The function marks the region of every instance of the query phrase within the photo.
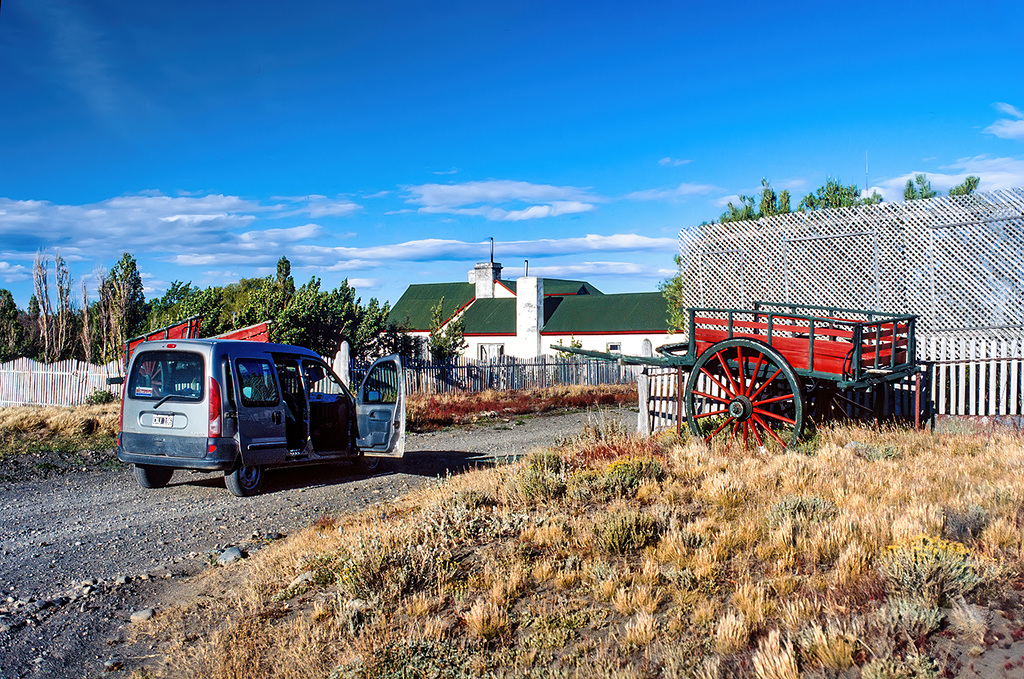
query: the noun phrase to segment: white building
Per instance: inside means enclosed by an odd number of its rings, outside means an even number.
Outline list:
[[[584,281],[525,276],[514,281],[501,279],[501,264],[485,261],[470,271],[468,283],[411,284],[392,309],[389,320],[414,336],[428,338],[431,326],[431,312],[440,302],[444,324],[459,318],[465,323],[464,335],[468,345],[463,356],[484,360],[506,356],[529,358],[555,354],[550,345],[575,343],[583,349],[649,356],[656,346],[681,340],[669,333],[668,303],[661,292],[606,294]]]

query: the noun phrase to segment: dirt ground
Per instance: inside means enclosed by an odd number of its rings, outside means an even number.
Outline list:
[[[131,670],[156,650],[127,640],[132,613],[165,607],[192,591],[196,576],[213,567],[226,548],[237,547],[246,555],[324,516],[332,516],[386,502],[446,474],[479,464],[500,463],[580,432],[584,425],[611,420],[635,427],[636,411],[611,410],[499,421],[438,432],[409,435],[405,460],[386,463],[372,474],[359,474],[349,465],[307,467],[270,472],[262,495],[242,499],[227,493],[221,476],[176,472],[167,489],[145,490],[135,484],[130,468],[117,464],[110,449],[72,457],[56,454],[0,461],[0,612],[0,679],[23,677],[81,678]]]

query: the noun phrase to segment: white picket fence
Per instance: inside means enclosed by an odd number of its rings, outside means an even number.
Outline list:
[[[43,364],[27,358],[20,358],[0,365],[0,407],[26,405],[66,406],[84,404],[88,396],[96,389],[113,391],[115,396],[119,395],[120,386],[107,386],[106,378],[120,375],[120,361],[114,361],[106,365],[98,366],[71,359],[51,364]]]

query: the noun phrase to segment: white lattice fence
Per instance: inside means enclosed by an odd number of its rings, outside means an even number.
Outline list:
[[[1024,328],[1024,188],[958,197],[946,197],[849,208],[792,213],[746,222],[702,225],[679,232],[684,279],[688,284],[685,306],[728,308],[744,308],[759,300],[918,314],[918,334],[978,334],[980,330],[1000,340],[1020,337]]]
[[[20,358],[11,362],[0,364],[0,406],[39,405],[55,405],[66,406],[83,404],[94,389],[111,390],[119,396],[119,387],[108,387],[106,381],[108,377],[118,376],[120,372],[120,361],[114,361],[104,366],[93,365],[71,359],[50,364],[43,364],[27,358]]]

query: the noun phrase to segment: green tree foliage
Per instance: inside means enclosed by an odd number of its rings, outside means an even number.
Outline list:
[[[904,199],[907,200],[925,199],[935,197],[938,192],[932,189],[930,182],[925,174],[921,173],[916,175],[913,180],[908,179],[904,191]]]
[[[767,179],[761,179],[762,188],[759,197],[752,197],[744,195],[739,195],[740,203],[739,207],[729,202],[726,210],[718,220],[722,223],[745,221],[782,214],[787,214],[791,211],[790,206],[790,194],[786,189],[776,193]]]
[[[464,337],[465,324],[461,317],[444,324],[443,309],[444,298],[442,297],[436,306],[431,309],[431,329],[428,341],[428,348],[432,358],[436,361],[449,361],[463,352],[468,345]]]
[[[0,362],[10,361],[21,356],[25,348],[25,341],[27,333],[26,329],[22,322],[21,313],[17,307],[12,293],[6,289],[0,289]]]
[[[295,293],[294,281],[291,275],[291,268],[290,261],[283,255],[277,263],[277,278],[276,280],[277,286],[283,295],[285,304],[290,302]]]
[[[882,202],[882,197],[876,192],[866,197],[862,197],[859,190],[855,184],[845,185],[829,176],[824,185],[818,188],[804,197],[797,208],[802,211],[808,210],[831,209],[876,204]]]
[[[948,195],[951,196],[964,196],[973,194],[980,184],[980,177],[974,176],[973,175],[967,177],[964,182],[951,188]]]

